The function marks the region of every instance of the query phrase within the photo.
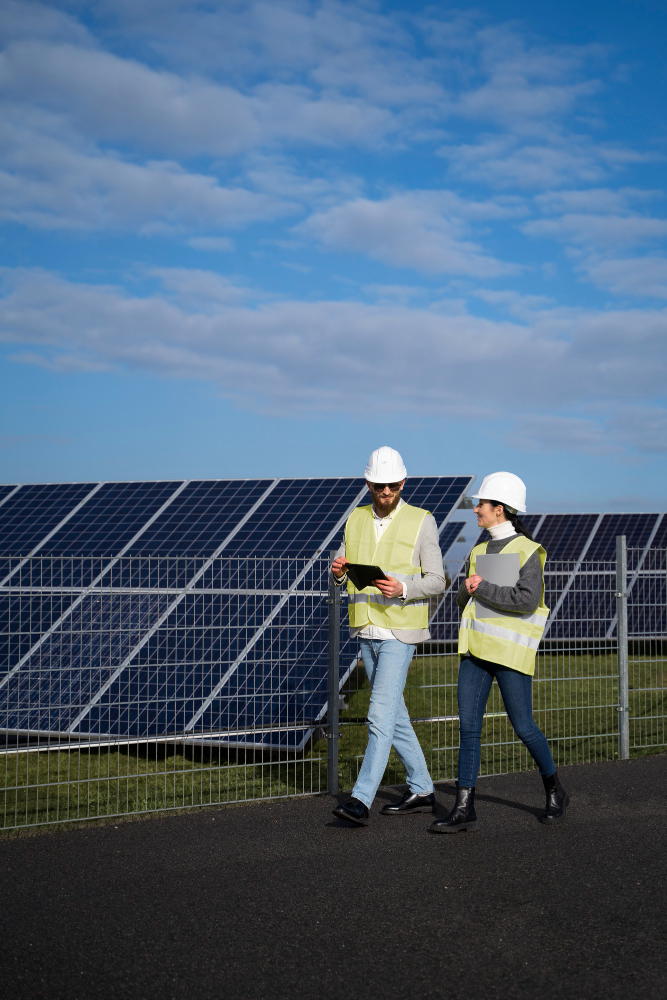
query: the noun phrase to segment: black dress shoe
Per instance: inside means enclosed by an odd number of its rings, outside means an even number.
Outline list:
[[[432,833],[453,833],[478,829],[478,823],[474,807],[475,787],[460,787],[457,782],[456,802],[449,814],[442,819],[434,821],[429,828]]]
[[[381,810],[380,815],[406,815],[412,813],[435,812],[435,797],[433,792],[428,794],[417,794],[408,789],[398,802],[386,804]]]
[[[547,824],[557,823],[565,819],[566,809],[569,802],[569,797],[562,787],[559,779],[557,772],[548,777],[542,776],[546,794],[546,806],[545,811],[540,818],[540,822]]]
[[[347,820],[357,825],[367,825],[369,820],[369,810],[362,802],[352,797],[348,802],[333,809],[333,814],[342,819]]]

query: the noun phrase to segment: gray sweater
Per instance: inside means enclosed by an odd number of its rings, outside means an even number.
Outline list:
[[[540,604],[542,595],[543,579],[542,569],[538,553],[534,552],[521,567],[518,582],[512,587],[495,585],[483,579],[480,583],[475,593],[485,603],[498,610],[525,614],[534,612]],[[487,554],[498,554],[511,541],[517,537],[516,533],[506,538],[488,541],[486,550]],[[471,596],[462,583],[457,595],[457,604],[463,611]],[[466,579],[469,575],[469,559],[466,565]]]
[[[431,514],[427,514],[423,521],[418,535],[414,553],[415,564],[420,566],[423,574],[421,579],[408,581],[406,585],[406,604],[412,600],[434,597],[444,593],[446,586],[443,564],[436,521]],[[417,644],[430,638],[429,630],[391,629],[394,637],[408,644]],[[337,557],[346,555],[344,541],[337,553]],[[346,576],[338,580],[334,577],[334,582],[341,587],[346,581]],[[360,629],[351,629],[352,636],[357,635]],[[386,571],[391,575],[391,569]]]

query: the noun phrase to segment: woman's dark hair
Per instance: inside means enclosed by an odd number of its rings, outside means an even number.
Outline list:
[[[514,529],[517,534],[522,534],[530,540],[533,541],[533,537],[529,531],[519,518],[516,512],[511,512],[504,503],[492,500],[490,500],[489,502],[493,507],[501,506],[507,519],[510,521]]]

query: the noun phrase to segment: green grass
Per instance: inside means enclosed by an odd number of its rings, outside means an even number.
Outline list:
[[[320,740],[295,761],[238,762],[184,752],[180,747],[153,746],[9,754],[0,759],[0,828],[29,830],[43,824],[62,824],[210,805],[316,793],[327,790],[326,741]],[[536,720],[549,739],[558,766],[614,758],[617,754],[618,701],[615,654],[541,654],[533,688]],[[667,660],[655,658],[650,664],[630,659],[631,756],[660,752],[667,748]],[[410,668],[405,695],[411,717],[456,716],[456,656],[417,657]],[[341,736],[339,748],[339,786],[347,790],[354,784],[366,745],[367,726],[346,720],[365,718],[371,693],[362,672],[356,671],[346,689],[347,707],[341,714]],[[534,763],[512,732],[495,684],[486,711],[500,715],[486,719],[483,735],[482,775],[532,769]],[[441,781],[455,777],[459,728],[454,721],[421,723],[414,725],[434,780]],[[382,783],[390,785],[404,783],[405,771],[393,751]]]

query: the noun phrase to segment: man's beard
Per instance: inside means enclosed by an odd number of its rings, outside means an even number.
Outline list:
[[[394,511],[398,505],[401,499],[401,491],[399,490],[395,495],[391,506],[387,507],[380,506],[374,504],[377,513],[383,516],[386,516]]]

